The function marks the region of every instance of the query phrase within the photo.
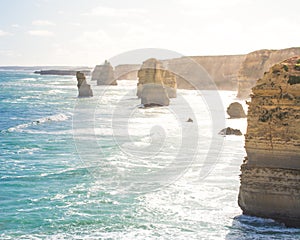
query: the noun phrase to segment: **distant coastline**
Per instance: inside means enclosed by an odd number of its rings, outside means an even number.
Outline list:
[[[42,70],[34,71],[34,74],[47,75],[70,75],[75,76],[77,71],[79,71],[85,74],[86,75],[91,75],[91,70],[87,69],[79,69],[75,70]]]

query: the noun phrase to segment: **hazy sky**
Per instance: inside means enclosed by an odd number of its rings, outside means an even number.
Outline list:
[[[87,65],[92,66],[123,52],[141,48],[162,48],[172,50],[185,55],[217,55],[246,53],[256,50],[266,48],[276,49],[300,46],[300,19],[299,14],[300,0],[164,0],[104,0],[0,0],[0,65]]]

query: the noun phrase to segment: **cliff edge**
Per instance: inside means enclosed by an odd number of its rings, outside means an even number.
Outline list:
[[[293,47],[295,48],[290,48],[278,50],[260,50],[252,52],[246,55],[246,57],[242,64],[240,69],[237,74],[238,82],[238,92],[237,97],[242,98],[248,98],[251,93],[251,88],[255,86],[257,79],[261,78],[266,71],[275,64],[285,60],[291,57],[300,55],[300,48]]]
[[[241,167],[241,183],[238,200],[238,203],[244,214],[275,219],[286,224],[288,226],[300,227],[300,116],[300,57],[293,57],[271,67],[269,71],[265,73],[263,77],[257,81],[256,85],[252,90],[251,101],[249,104],[247,133],[245,136],[245,145],[247,156]]]

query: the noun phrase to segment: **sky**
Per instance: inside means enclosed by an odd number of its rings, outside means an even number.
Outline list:
[[[299,14],[300,4],[299,0],[187,0],[90,0],[0,0],[1,13],[0,18],[0,66],[18,66],[60,65],[69,66],[93,66],[127,51],[146,48],[159,48],[174,51],[186,56],[244,54],[261,49],[279,49],[300,46],[300,19]]]

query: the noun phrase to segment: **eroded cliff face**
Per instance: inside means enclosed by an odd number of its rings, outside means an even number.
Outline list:
[[[300,48],[287,48],[289,49],[275,50],[260,50],[252,52],[246,55],[245,61],[243,62],[239,71],[238,72],[238,98],[248,98],[251,92],[251,88],[255,85],[257,79],[261,78],[266,71],[273,65],[291,57],[295,56],[300,55]]]
[[[300,186],[299,182],[300,178],[300,57],[294,57],[274,65],[262,78],[257,81],[256,85],[252,90],[251,100],[248,111],[248,122],[247,133],[245,136],[245,145],[247,156],[241,167],[241,183],[238,202],[244,213],[245,214],[276,219],[290,226],[300,227]]]
[[[137,80],[138,78],[137,73],[138,75],[138,71],[141,67],[141,65],[139,64],[122,64],[120,65],[116,65],[114,73],[116,81],[117,80]]]
[[[199,56],[185,57],[174,59],[162,61],[167,65],[167,69],[172,70],[176,73],[183,73],[184,77],[182,76],[177,76],[177,87],[180,89],[193,89],[196,87],[188,79],[192,79],[198,83],[196,88],[205,89],[233,90],[237,90],[237,74],[246,55],[230,55],[226,56]],[[198,76],[193,75],[195,71],[192,69],[195,67],[192,62],[199,64],[198,68],[203,68],[203,71],[207,72],[207,74],[198,74]]]

